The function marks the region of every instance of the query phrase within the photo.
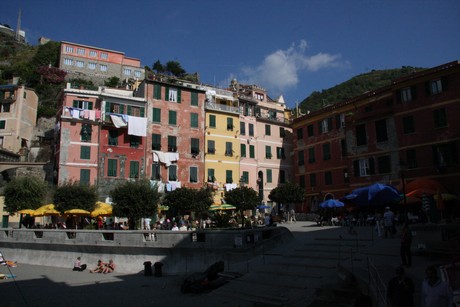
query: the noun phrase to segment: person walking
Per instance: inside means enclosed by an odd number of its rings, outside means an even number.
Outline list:
[[[393,237],[393,233],[394,219],[395,215],[394,214],[390,209],[390,207],[386,207],[385,210],[385,212],[383,216],[384,228],[384,235],[386,239],[390,234],[390,237]]]
[[[412,262],[411,251],[412,238],[412,234],[407,223],[405,223],[401,231],[401,240],[400,251],[401,261],[403,266],[411,267]]]
[[[291,208],[289,216],[290,220],[290,222],[292,222],[296,223],[296,220],[295,211],[296,210],[292,209]]]
[[[439,277],[437,270],[435,266],[428,266],[426,269],[426,278],[423,280],[422,285],[421,294],[422,292],[422,307],[449,307],[453,306],[453,295],[452,290],[447,282],[442,281]]]
[[[388,284],[387,293],[388,302],[389,306],[394,307],[414,307],[414,300],[413,296],[414,292],[414,284],[412,280],[408,277],[405,274],[404,268],[400,266],[395,269],[396,276],[391,279]]]

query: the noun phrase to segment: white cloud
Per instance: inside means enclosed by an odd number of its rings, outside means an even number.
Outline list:
[[[321,69],[329,67],[337,67],[341,65],[339,61],[341,56],[321,52],[315,55],[307,55],[306,51],[308,47],[306,40],[301,40],[297,46],[294,42],[287,50],[278,50],[266,56],[260,65],[256,67],[245,67],[242,71],[245,80],[242,83],[256,84],[264,87],[274,94],[282,93],[287,90],[296,86],[299,82],[299,74],[304,71],[315,72]]]

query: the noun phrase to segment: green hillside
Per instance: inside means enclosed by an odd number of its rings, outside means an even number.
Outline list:
[[[301,112],[305,114],[307,110],[312,111],[320,109],[324,106],[341,102],[360,95],[368,91],[374,90],[385,86],[389,85],[393,79],[400,78],[425,69],[426,68],[417,68],[408,66],[404,66],[399,69],[378,70],[374,70],[368,73],[362,74],[329,89],[320,92],[316,91],[302,101],[299,105]]]

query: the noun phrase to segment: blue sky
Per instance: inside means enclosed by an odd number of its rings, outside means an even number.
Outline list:
[[[256,84],[267,89],[270,97],[276,98],[282,93],[288,106],[292,107],[315,91],[321,91],[332,87],[360,74],[376,69],[389,69],[403,66],[432,67],[460,59],[460,1],[456,0],[334,0],[234,0],[230,1],[218,0],[82,0],[78,1],[48,0],[0,0],[0,23],[16,28],[19,7],[23,10],[21,28],[26,31],[26,40],[35,46],[39,37],[44,36],[56,41],[68,41],[125,52],[126,56],[140,59],[142,64],[150,66],[158,59],[163,63],[172,60],[179,61],[187,72],[199,72],[202,83],[225,88],[233,77],[242,83]]]

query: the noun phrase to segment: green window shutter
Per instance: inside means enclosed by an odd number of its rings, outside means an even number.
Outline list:
[[[161,135],[159,134],[152,134],[152,150],[161,150]]]
[[[80,169],[80,185],[89,185],[90,183],[90,170],[86,169]]]
[[[177,112],[175,111],[171,111],[170,109],[169,114],[169,124],[172,125],[176,125],[177,123]]]
[[[227,130],[233,130],[233,118],[227,118]]]
[[[177,166],[175,165],[170,165],[168,168],[168,180],[171,181],[177,181]]]
[[[254,145],[250,145],[249,150],[250,148],[250,158],[255,158],[255,147]]]
[[[130,161],[130,178],[139,178],[139,162],[137,161]]]
[[[88,109],[91,110],[93,109],[93,102],[89,101],[88,104]]]
[[[267,169],[267,175],[266,173],[267,179],[267,183],[271,183],[272,181],[272,171],[271,169]]]
[[[213,128],[217,127],[216,126],[216,116],[214,115],[210,115],[209,118],[209,126]]]
[[[110,102],[106,102],[105,107],[105,111],[106,113],[110,113],[111,107],[111,103]]]
[[[244,170],[242,177],[243,182],[247,184],[249,183],[249,172],[245,171]]]
[[[109,130],[108,145],[113,146],[117,146],[118,144],[118,131],[116,130]]]
[[[196,92],[191,92],[191,105],[194,106],[198,106],[198,93]]]
[[[246,144],[241,144],[241,149],[240,147],[241,153],[241,157],[246,157]]]
[[[0,129],[5,129],[6,125],[6,121],[4,120],[0,120]]]
[[[153,112],[152,121],[155,122],[159,122],[157,123],[161,122],[161,109],[159,108],[153,108]]]
[[[192,113],[190,114],[191,118],[191,128],[198,128],[198,114],[196,113]]]
[[[154,87],[154,93],[153,98],[158,99],[162,100],[161,99],[161,85],[157,84],[155,84]]]
[[[80,157],[80,159],[84,159],[86,160],[90,159],[90,146],[81,146]]]
[[[177,91],[177,103],[181,103],[181,90],[180,87]]]
[[[127,108],[127,115],[132,115],[132,112],[131,114],[132,110],[132,106],[128,105]]]
[[[108,171],[107,176],[112,177],[116,177],[117,175],[117,160],[115,159],[108,159]]]
[[[210,182],[214,182],[215,180],[215,170],[211,168],[209,168],[208,171],[208,180],[206,181]]]
[[[195,155],[199,154],[200,150],[199,145],[199,139],[195,138],[192,138],[191,141],[191,154],[194,155]]]
[[[198,171],[197,167],[190,167],[190,181],[191,183],[195,183],[198,182]]]
[[[169,101],[169,87],[165,87],[165,100],[168,101]]]
[[[120,105],[120,114],[126,114],[125,111],[125,105],[121,104]]]
[[[74,108],[78,108],[79,102],[78,104],[78,100],[73,100],[73,106]]]
[[[145,115],[145,108],[144,107],[140,107],[140,117],[144,117]]]
[[[232,172],[232,170],[226,170],[226,183],[233,183]]]

